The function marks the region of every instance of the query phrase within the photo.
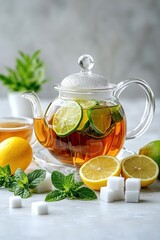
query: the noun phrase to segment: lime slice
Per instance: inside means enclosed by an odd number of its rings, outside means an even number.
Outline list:
[[[111,124],[111,114],[109,109],[105,107],[106,108],[100,108],[90,109],[87,111],[89,120],[90,122],[91,127],[99,134],[104,134],[109,128]]]
[[[83,116],[79,125],[77,129],[76,130],[78,131],[82,131],[88,127],[89,125],[89,121],[87,113],[87,110],[85,109],[83,109]]]
[[[106,134],[100,134],[95,131],[91,126],[87,127],[84,132],[85,132],[86,135],[94,139],[102,139],[108,136],[114,131],[115,127],[115,125],[111,125],[107,130],[105,133]]]
[[[94,107],[99,103],[95,100],[88,100],[80,99],[76,99],[76,102],[80,104],[83,109],[89,109]]]
[[[90,100],[80,99],[76,99],[76,102],[81,105],[81,106],[83,109],[83,116],[79,126],[78,126],[77,130],[80,131],[84,131],[89,125],[89,121],[87,111],[87,109],[90,109],[96,106],[99,103],[95,100]]]
[[[53,129],[58,136],[64,137],[68,135],[74,131],[78,126],[82,118],[82,109],[80,105],[77,102],[73,101],[66,101],[63,106],[60,107],[54,115],[53,117],[53,121],[52,123]]]
[[[111,110],[112,117],[115,123],[116,123],[120,122],[123,118],[124,112],[123,114],[122,109],[120,105],[118,105],[116,106],[110,107],[110,112]]]

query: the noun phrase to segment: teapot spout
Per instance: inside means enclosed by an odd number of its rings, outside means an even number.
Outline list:
[[[43,116],[42,108],[41,107],[40,100],[36,93],[34,92],[27,92],[25,93],[21,96],[27,99],[31,102],[32,106],[33,116],[35,118],[42,118]]]

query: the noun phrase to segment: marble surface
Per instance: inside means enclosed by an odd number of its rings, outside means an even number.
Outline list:
[[[160,182],[158,181],[147,188],[141,190],[140,201],[139,203],[126,203],[122,201],[111,203],[106,203],[99,200],[91,201],[69,200],[64,200],[53,203],[48,203],[49,211],[49,215],[39,216],[33,216],[31,213],[31,202],[44,200],[46,194],[34,194],[31,198],[23,199],[23,207],[20,209],[9,209],[9,198],[13,194],[4,189],[0,189],[0,239],[11,240],[30,239],[28,240],[52,239],[59,240],[63,239],[68,240],[82,240],[106,240],[104,239],[113,240],[121,239],[126,240],[151,240],[149,239],[160,240]],[[155,116],[148,131],[142,136],[134,140],[126,141],[125,146],[130,149],[136,151],[145,143],[156,139],[160,139],[159,121],[160,115],[160,102],[157,98],[156,103],[156,111]],[[136,101],[127,101],[127,105],[129,110],[128,115],[128,122],[130,119],[130,124],[127,124],[130,128],[134,126],[136,115],[138,119],[139,114],[137,114],[137,103],[140,111],[144,103],[140,100]],[[0,116],[10,115],[8,103],[3,98],[0,102]],[[43,101],[43,106],[47,105],[47,101]],[[97,195],[99,198],[99,194],[97,191]]]

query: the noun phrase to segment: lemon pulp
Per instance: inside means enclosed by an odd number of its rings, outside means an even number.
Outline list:
[[[101,190],[99,189],[103,186],[106,186],[108,177],[111,176],[119,176],[121,172],[121,165],[118,159],[114,157],[110,156],[103,155],[91,159],[82,165],[79,172],[82,180],[87,186],[95,190]]]
[[[140,178],[141,180],[141,186],[143,187],[147,186],[152,183],[156,180],[158,176],[159,170],[157,163],[155,161],[148,157],[143,155],[134,155],[123,159],[122,164],[122,175],[125,179],[130,178]]]

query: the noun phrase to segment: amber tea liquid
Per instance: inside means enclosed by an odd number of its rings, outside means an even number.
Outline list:
[[[22,122],[12,122],[8,121],[10,122],[0,122],[0,142],[1,142],[6,139],[10,137],[14,137],[14,136],[23,138],[27,140],[29,142],[31,140],[33,128],[31,124],[29,124]]]
[[[52,127],[52,121],[53,115],[49,122],[49,128],[46,124],[44,119],[40,118],[34,119],[34,127],[36,134],[37,138],[42,145],[47,148],[54,157],[64,163],[74,165],[80,166],[86,161],[90,159],[99,155],[109,155],[116,156],[121,149],[124,143],[126,132],[126,121],[124,115],[123,109],[119,108],[118,117],[116,113],[114,117],[110,112],[111,121],[111,125],[105,134],[101,136],[97,135],[93,130],[91,130],[89,126],[87,129],[80,131],[75,131],[65,137],[61,137],[57,136]],[[112,109],[112,107],[108,107],[106,108]],[[115,121],[115,117],[117,120]]]

